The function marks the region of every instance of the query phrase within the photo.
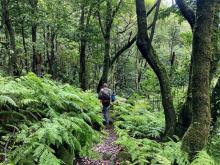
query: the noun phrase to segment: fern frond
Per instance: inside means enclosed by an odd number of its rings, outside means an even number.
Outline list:
[[[215,165],[215,161],[214,160],[207,152],[203,150],[204,151],[201,151],[197,154],[195,158],[191,164],[192,165]]]
[[[0,106],[3,106],[10,105],[14,107],[17,107],[17,105],[14,100],[10,97],[5,95],[0,95]]]

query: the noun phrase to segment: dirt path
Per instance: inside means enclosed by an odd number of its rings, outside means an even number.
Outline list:
[[[115,142],[117,138],[115,133],[114,132],[113,128],[109,128],[111,129],[107,129],[106,132],[108,133],[108,137],[103,140],[103,142],[97,145],[92,149],[97,152],[101,154],[102,160],[91,160],[87,158],[82,158],[78,161],[78,165],[119,165],[119,162],[117,162],[117,155],[120,151],[121,150],[120,146],[119,146],[113,143]]]

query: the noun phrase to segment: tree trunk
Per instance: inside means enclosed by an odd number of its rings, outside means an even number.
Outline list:
[[[213,77],[214,77],[218,67],[218,63],[220,59],[220,50],[218,44],[219,46],[219,40],[220,34],[219,25],[220,19],[219,15],[220,11],[220,2],[219,0],[216,4],[214,20],[214,25],[213,32],[214,32],[212,37],[213,53],[213,57],[211,65],[210,76],[210,82],[212,81]],[[219,103],[220,95],[220,78],[218,78],[218,81],[215,86],[213,90],[212,89],[211,102],[211,107],[212,125],[216,126],[215,125],[215,124],[217,120],[218,115],[219,117],[219,113],[218,111],[220,107],[220,101]]]
[[[101,80],[101,84],[99,84],[100,86],[100,88],[103,83],[107,83],[108,81],[108,77],[110,61],[110,40],[112,24],[112,6],[110,1],[108,0],[107,3],[106,8],[107,6],[106,11],[107,11],[105,21],[105,26],[104,43],[104,53],[103,70],[103,74]]]
[[[24,21],[23,19],[22,26],[22,39],[23,47],[25,55],[25,69],[27,73],[29,70],[28,61],[28,57],[26,44],[25,37],[24,23]]]
[[[36,75],[41,76],[42,68],[42,58],[40,53],[36,51],[38,50],[36,49],[37,35],[37,28],[36,17],[34,21],[33,19],[32,28],[32,41],[33,47],[32,45],[33,53],[32,70]],[[32,8],[32,12],[34,16],[35,18],[37,14],[37,10],[38,0],[31,0],[30,3]]]
[[[34,23],[32,26],[32,44],[33,44],[32,46],[33,54],[32,69],[35,74],[39,76],[41,75],[41,65],[42,59],[41,55],[37,52],[36,48],[37,34],[37,25]]]
[[[220,22],[220,15],[219,17],[220,9],[220,1],[217,1],[215,8],[214,22],[213,29],[212,43],[213,51],[213,57],[211,62],[210,79],[211,82],[214,77],[216,73],[218,67],[218,63],[220,60],[220,50],[219,46],[220,30],[219,26]]]
[[[2,10],[3,22],[4,22],[9,35],[10,47],[11,52],[10,50],[9,63],[9,68],[8,70],[10,75],[18,76],[19,74],[17,63],[17,52],[16,48],[15,33],[13,28],[12,25],[10,18],[8,6],[8,0],[1,0]]]
[[[51,29],[51,39],[50,37],[51,47],[49,61],[49,74],[51,74],[54,79],[55,65],[55,42],[54,44],[56,35],[53,29],[52,27]]]
[[[192,64],[193,62],[191,58],[191,62],[189,76],[189,82],[187,96],[186,100],[183,105],[181,109],[178,117],[178,121],[177,125],[176,134],[181,138],[189,127],[192,119],[192,88],[191,84],[192,78]],[[213,53],[213,57],[211,63],[210,78],[210,82],[212,81],[214,76],[217,69],[217,66],[220,59],[220,53],[218,45],[219,35],[220,35],[219,28],[219,18],[218,14],[220,9],[220,4],[219,0],[216,4],[216,8],[215,13],[213,30],[214,33],[212,37]],[[217,87],[213,89],[212,96],[210,97],[216,97],[215,90],[219,88]],[[214,98],[210,98],[213,100],[212,102],[213,108],[215,105],[215,103],[213,101],[216,99]],[[216,112],[212,112],[212,115],[216,114]],[[176,0],[179,1],[183,1],[181,0]],[[194,19],[192,18],[191,18],[192,21]],[[218,86],[218,82],[216,85]],[[212,110],[215,111],[214,108]],[[193,14],[191,14],[192,16],[193,17]],[[214,117],[213,115],[212,118]]]
[[[46,55],[47,61],[46,59],[47,63],[46,64],[48,73],[51,67],[52,69],[50,59],[50,55],[49,51],[50,47],[49,44],[50,46],[49,42],[50,43],[51,34],[50,33],[50,29],[49,25],[45,27],[45,41]]]
[[[193,36],[193,50],[192,57],[193,61],[192,66],[192,72],[193,70],[192,79],[192,121],[189,128],[185,134],[183,138],[182,149],[189,153],[190,159],[192,159],[196,155],[198,151],[202,150],[207,143],[211,118],[210,109],[210,95],[209,97],[210,88],[209,77],[210,73],[211,51],[211,41],[213,21],[214,11],[214,6],[215,0],[197,0],[197,10],[196,23]]]
[[[188,22],[193,30],[195,23],[195,14],[193,10],[188,6],[187,5],[185,1],[186,0],[175,0],[177,5],[178,5],[178,9],[179,8],[181,13]]]
[[[105,38],[105,42],[104,55],[103,68],[103,72],[102,83],[107,83],[108,81],[109,68],[110,60],[110,32],[108,32],[107,36]]]
[[[85,32],[86,34],[85,28],[86,30],[85,25],[85,4],[83,3],[81,4],[81,8],[80,25],[81,34],[80,45],[80,71],[79,76],[80,86],[84,91],[87,90],[88,86],[87,88],[87,82],[86,65],[86,45],[87,41],[86,43]]]
[[[162,63],[161,63],[152,46],[146,30],[147,29],[147,25],[146,16],[147,18],[145,4],[144,0],[136,0],[136,7],[138,23],[138,32],[137,45],[144,58],[145,58],[157,76],[160,84],[161,93],[162,97],[162,104],[164,109],[165,119],[165,129],[164,136],[167,137],[171,137],[174,133],[176,121],[176,117],[171,93],[170,84],[169,78],[166,70]]]

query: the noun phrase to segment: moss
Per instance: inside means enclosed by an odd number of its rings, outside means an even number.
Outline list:
[[[192,69],[193,72],[192,77],[192,122],[189,128],[185,134],[183,138],[182,149],[188,153],[191,160],[193,159],[197,152],[202,150],[206,145],[209,134],[209,130],[211,118],[210,109],[210,98],[209,94],[210,90],[209,77],[211,58],[211,37],[213,33],[212,31],[215,5],[215,0],[208,1],[202,1],[199,3],[197,3],[197,12],[196,23],[193,36],[193,47],[192,60],[193,58]]]
[[[193,123],[189,128],[183,138],[184,140],[183,139],[182,149],[188,153],[189,155],[190,160],[192,160],[197,153],[198,151],[202,150],[207,143],[208,139],[209,131],[209,125],[208,127],[204,127],[204,125],[200,123]]]

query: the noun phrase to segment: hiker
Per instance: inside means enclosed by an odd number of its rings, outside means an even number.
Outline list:
[[[102,112],[104,117],[106,126],[108,127],[109,125],[109,111],[111,103],[112,95],[111,89],[109,89],[107,83],[104,83],[102,88],[99,93],[99,97],[98,97],[100,100],[103,106]]]

